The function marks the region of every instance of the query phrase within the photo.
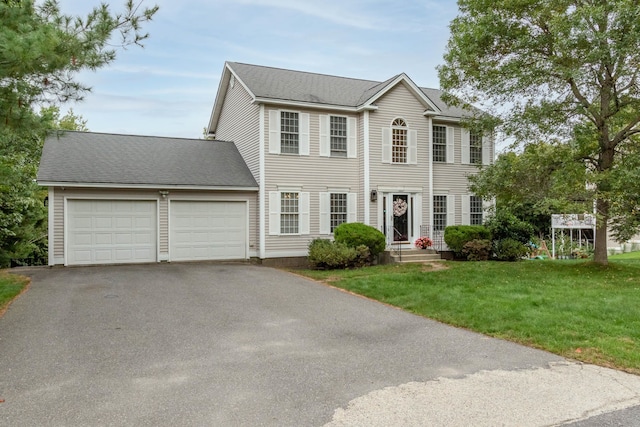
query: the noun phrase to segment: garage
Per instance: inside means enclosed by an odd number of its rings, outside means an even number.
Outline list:
[[[67,265],[78,265],[128,263],[153,262],[157,261],[157,214],[157,202],[152,200],[77,200],[69,199],[67,203]]]
[[[171,201],[170,206],[170,260],[175,261],[245,259],[247,255],[247,203],[239,202],[209,201]]]

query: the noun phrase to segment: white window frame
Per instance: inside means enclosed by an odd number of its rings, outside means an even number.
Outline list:
[[[319,115],[319,130],[320,134],[319,145],[319,155],[323,157],[336,157],[357,158],[357,122],[356,118],[352,117],[337,115]],[[346,156],[332,153],[331,146],[331,131],[330,129],[331,117],[342,117],[346,118],[347,129],[346,142]]]
[[[481,165],[489,165],[492,161],[492,139],[488,136],[484,134],[481,135],[481,158],[479,162],[471,163],[471,146],[470,141],[471,137],[471,133],[469,129],[462,129],[461,142],[461,160],[462,164],[469,164],[478,166]]]
[[[319,233],[323,235],[332,235],[331,226],[331,216],[332,212],[331,201],[331,194],[346,194],[347,198],[347,217],[346,222],[357,222],[357,193],[351,193],[346,190],[329,190],[331,191],[319,193],[320,219],[320,228]]]
[[[482,225],[486,216],[485,203],[479,197],[480,201],[480,211],[472,212],[472,198],[477,197],[476,195],[470,194],[468,195],[463,195],[461,200],[462,206],[462,225]],[[472,220],[473,216],[480,214],[480,223],[474,224]]]
[[[310,234],[309,229],[309,210],[310,206],[309,199],[310,194],[294,188],[288,189],[284,188],[277,191],[269,191],[269,235],[295,236],[296,235],[306,235]],[[282,233],[281,228],[281,203],[282,193],[298,193],[298,233]]]
[[[433,212],[433,229],[434,233],[443,233],[445,228],[448,226],[455,225],[455,196],[450,194],[445,194],[437,193],[432,196]],[[445,203],[445,207],[446,211],[443,213],[437,213],[435,210],[435,197],[444,197]],[[445,215],[445,222],[442,230],[436,229],[436,222],[435,218],[437,214]]]
[[[417,130],[410,128],[408,122],[404,119],[400,117],[396,117],[392,122],[390,127],[382,128],[382,163],[391,164],[417,164]],[[406,156],[404,162],[397,162],[393,161],[393,130],[406,130]],[[404,126],[393,125],[400,120],[406,125]]]
[[[269,154],[284,154],[292,156],[309,156],[310,114],[292,110],[269,110]],[[281,141],[282,129],[282,112],[298,114],[298,153],[282,153]]]

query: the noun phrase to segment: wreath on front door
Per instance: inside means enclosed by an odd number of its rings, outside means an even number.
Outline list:
[[[408,206],[406,201],[400,198],[397,199],[393,201],[393,212],[395,217],[399,217],[404,215],[406,213]]]

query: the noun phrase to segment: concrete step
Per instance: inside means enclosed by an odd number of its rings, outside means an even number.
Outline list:
[[[407,249],[402,251],[401,254],[395,251],[388,251],[388,258],[390,262],[395,263],[417,263],[435,261],[441,261],[441,256],[434,250]]]

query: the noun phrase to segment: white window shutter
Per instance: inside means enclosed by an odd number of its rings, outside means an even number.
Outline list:
[[[419,234],[421,231],[420,227],[423,225],[422,220],[423,207],[422,206],[422,194],[417,194],[413,196],[413,221],[416,226],[415,231],[416,234]],[[418,235],[414,237],[419,237]]]
[[[347,198],[347,222],[352,223],[357,221],[357,193],[348,193]]]
[[[309,152],[310,116],[308,113],[299,113],[299,155],[309,156]]]
[[[488,136],[483,136],[482,139],[482,164],[484,165],[488,165],[492,163],[491,146],[491,138],[487,137]]]
[[[407,164],[417,164],[417,130],[410,129],[407,134],[408,138],[407,139]]]
[[[280,154],[281,150],[280,131],[281,127],[280,115],[280,111],[276,110],[269,110],[269,153],[276,154]]]
[[[271,191],[269,194],[269,235],[280,235],[280,192],[275,191]]]
[[[299,192],[299,234],[306,235],[310,234],[310,192]]]
[[[319,115],[319,128],[320,133],[319,146],[319,155],[325,157],[330,157],[330,141],[329,137],[330,129],[330,115]]]
[[[461,144],[461,164],[470,164],[470,133],[468,129],[461,129],[462,133]]]
[[[391,128],[382,128],[382,163],[391,163]]]
[[[446,138],[446,163],[454,163],[454,146],[455,128],[447,125]]]
[[[455,196],[453,195],[448,195],[447,198],[447,226],[456,225],[455,222]]]
[[[357,120],[354,118],[347,118],[347,158],[357,158]]]
[[[331,234],[330,225],[330,193],[324,192],[319,193],[320,223],[319,234],[323,235],[327,235]]]
[[[470,225],[471,223],[470,210],[470,195],[462,195],[461,201],[462,217],[462,225]]]

